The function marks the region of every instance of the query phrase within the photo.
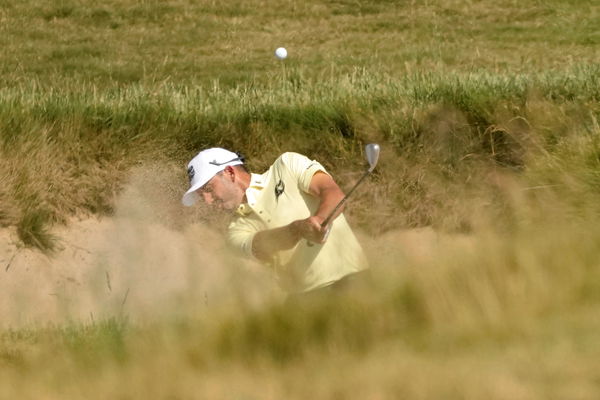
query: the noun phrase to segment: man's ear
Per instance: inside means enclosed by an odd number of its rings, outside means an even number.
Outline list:
[[[232,182],[235,181],[236,173],[235,169],[231,166],[226,166],[224,170],[224,173],[227,179],[230,179]]]

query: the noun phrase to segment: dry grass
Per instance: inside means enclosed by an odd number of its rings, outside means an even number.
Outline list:
[[[593,83],[598,69],[590,66],[562,73],[506,77],[495,75],[415,75],[400,82],[385,76],[362,72],[318,82],[302,76],[300,88],[285,79],[280,85],[238,87],[234,89],[186,90],[167,85],[151,93],[138,86],[114,92],[94,93],[95,85],[64,93],[30,91],[31,87],[4,90],[0,99],[6,106],[2,117],[5,191],[11,200],[1,205],[3,225],[25,225],[43,215],[47,223],[64,222],[70,216],[81,213],[111,213],[114,194],[119,190],[129,167],[149,161],[162,160],[184,163],[200,148],[215,145],[233,148],[248,155],[250,169],[262,171],[280,152],[294,150],[321,160],[347,189],[363,170],[362,143],[377,140],[385,149],[371,189],[379,194],[377,208],[359,207],[369,190],[354,202],[359,206],[351,210],[356,222],[371,231],[430,225],[452,230],[470,230],[471,207],[463,207],[467,198],[490,204],[488,213],[502,212],[506,204],[501,185],[516,178],[523,187],[554,186],[564,179],[581,180],[580,191],[594,188],[597,144],[598,92]],[[402,211],[391,219],[387,217],[395,210]],[[24,228],[32,232],[43,230]]]
[[[145,322],[114,319],[100,322],[3,331],[0,342],[0,385],[6,397],[37,398],[42,392],[45,398],[167,397],[256,398],[406,398],[593,399],[598,395],[598,300],[598,224],[562,222],[560,235],[554,220],[532,226],[523,225],[508,238],[491,232],[459,237],[440,235],[430,243],[425,257],[410,258],[410,246],[400,235],[365,243],[374,263],[374,280],[345,294],[294,306],[284,306],[276,302],[257,307],[241,302],[234,306],[198,312],[197,306],[189,302],[187,316]]]

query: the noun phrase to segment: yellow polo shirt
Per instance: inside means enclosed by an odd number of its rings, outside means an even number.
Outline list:
[[[308,192],[313,175],[319,171],[326,172],[322,164],[296,153],[289,152],[281,155],[264,175],[251,174],[251,182],[246,192],[247,203],[241,205],[228,229],[228,239],[231,245],[247,256],[254,258],[252,251],[252,241],[257,232],[287,225],[295,220],[308,218],[316,213],[319,205],[319,199]],[[327,286],[348,275],[368,268],[368,263],[362,249],[342,213],[334,220],[326,243],[309,245],[306,240],[301,240],[294,248],[278,252],[269,265],[273,268],[277,280],[281,287],[289,293],[299,293]]]

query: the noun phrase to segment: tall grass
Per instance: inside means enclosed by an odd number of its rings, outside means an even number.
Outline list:
[[[407,216],[392,223],[402,226],[448,224],[456,228],[467,223],[460,218],[450,223],[436,213],[435,203],[439,203],[439,214],[446,213],[447,193],[435,193],[443,184],[446,191],[455,183],[462,189],[466,173],[476,184],[483,183],[490,172],[530,170],[539,160],[560,159],[567,154],[587,160],[589,171],[580,177],[592,188],[595,179],[594,156],[598,143],[594,138],[598,114],[598,66],[580,66],[562,73],[550,72],[535,75],[447,74],[415,74],[400,81],[361,70],[323,80],[306,79],[300,71],[289,71],[266,86],[251,84],[228,89],[215,85],[211,89],[182,87],[166,84],[151,89],[137,86],[100,92],[92,85],[57,91],[36,84],[0,90],[0,126],[5,173],[8,179],[4,189],[12,201],[2,204],[3,225],[28,225],[29,213],[44,215],[46,222],[64,222],[68,216],[83,212],[110,213],[112,200],[129,167],[137,162],[158,157],[183,163],[200,148],[215,145],[233,148],[246,153],[253,169],[261,170],[282,151],[293,150],[306,153],[323,161],[335,174],[361,168],[361,142],[381,141],[386,151],[378,173],[395,189],[385,195],[390,208],[401,203]],[[589,142],[589,147],[572,149],[571,136]],[[424,197],[429,197],[427,209],[418,209]],[[553,183],[539,180],[526,183],[533,186]],[[422,165],[426,168],[406,170],[411,165]],[[366,226],[368,218],[362,217],[359,222]],[[541,120],[540,115],[551,116],[551,120]],[[406,199],[406,189],[414,192]],[[376,218],[372,226],[382,226]]]
[[[597,259],[599,234],[596,221],[584,222],[564,219],[561,224],[551,220],[533,225],[523,222],[510,236],[502,237],[491,231],[473,236],[467,246],[449,245],[425,263],[406,260],[401,247],[388,242],[385,253],[373,254],[374,267],[372,280],[345,292],[292,304],[269,303],[257,309],[240,302],[236,308],[208,310],[198,314],[191,305],[188,317],[148,323],[118,319],[42,328],[5,330],[0,337],[0,386],[7,397],[35,398],[42,393],[49,398],[79,397],[104,398],[110,394],[128,398],[156,396],[229,398],[243,396],[254,398],[303,398],[312,394],[325,398],[406,397],[413,398],[488,398],[497,399],[594,398],[597,394],[598,321],[597,314],[599,271]]]

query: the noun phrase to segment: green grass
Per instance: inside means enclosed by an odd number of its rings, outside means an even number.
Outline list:
[[[216,79],[229,86],[244,84],[251,80],[265,82],[282,67],[271,54],[278,45],[285,45],[291,51],[287,64],[305,66],[312,76],[318,76],[333,65],[344,74],[360,66],[397,77],[416,71],[467,71],[478,69],[500,72],[535,72],[545,69],[561,69],[576,62],[598,63],[598,56],[594,49],[597,38],[598,5],[593,1],[579,1],[574,5],[560,1],[515,3],[511,1],[471,3],[463,0],[455,0],[441,4],[426,1],[396,2],[327,2],[311,1],[298,4],[281,1],[271,2],[267,8],[255,2],[230,2],[223,4],[206,1],[194,2],[183,0],[136,2],[109,1],[100,3],[92,1],[65,1],[49,4],[29,0],[3,6],[1,35],[4,51],[0,62],[3,86],[40,78],[59,87],[73,80],[94,82],[103,88],[121,84],[139,83],[146,85],[166,81],[188,85],[208,85]]]

